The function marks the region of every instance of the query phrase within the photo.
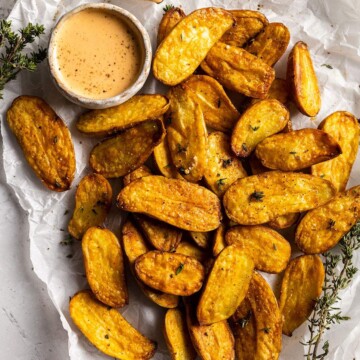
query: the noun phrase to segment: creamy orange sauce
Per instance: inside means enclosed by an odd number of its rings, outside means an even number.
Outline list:
[[[126,23],[118,17],[110,12],[102,9],[86,9],[70,16],[60,27],[55,36],[56,65],[61,79],[67,87],[77,94],[92,99],[103,99],[117,95],[130,86],[136,79],[139,73],[141,64],[141,51],[135,35]]]

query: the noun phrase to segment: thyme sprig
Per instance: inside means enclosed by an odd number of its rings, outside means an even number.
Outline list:
[[[45,59],[47,55],[47,50],[40,47],[36,51],[29,53],[24,53],[24,50],[27,45],[32,43],[44,33],[44,26],[42,25],[30,23],[16,33],[11,28],[11,21],[0,20],[0,99],[2,99],[2,93],[6,83],[16,78],[16,75],[22,70],[27,70],[32,72],[36,70],[37,65]]]
[[[307,360],[324,359],[329,352],[329,342],[325,341],[321,346],[323,336],[326,330],[329,330],[331,325],[351,319],[347,316],[344,316],[337,304],[340,299],[339,292],[348,286],[358,270],[355,266],[354,268],[352,261],[354,252],[360,248],[360,220],[341,240],[339,244],[340,250],[340,254],[336,254],[332,252],[328,252],[324,254],[325,279],[323,289],[323,293],[319,299],[317,299],[315,307],[309,322],[310,337],[308,341],[301,343],[309,348],[305,356]],[[338,265],[342,264],[341,270],[337,270]]]

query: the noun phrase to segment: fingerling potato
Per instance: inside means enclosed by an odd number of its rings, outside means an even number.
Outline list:
[[[157,37],[157,44],[159,45],[171,31],[182,19],[186,17],[185,13],[184,12],[181,8],[177,7],[174,7],[166,11],[161,20],[159,25]]]
[[[187,241],[181,241],[177,248],[175,252],[181,254],[195,258],[197,260],[202,263],[205,261],[207,257],[205,252],[199,247]]]
[[[141,166],[125,176],[124,175],[123,182],[124,186],[126,186],[132,182],[145,176],[153,175],[150,169],[145,165],[143,165]]]
[[[201,248],[205,249],[209,247],[210,246],[211,236],[210,232],[200,232],[190,231],[189,234],[192,240]]]

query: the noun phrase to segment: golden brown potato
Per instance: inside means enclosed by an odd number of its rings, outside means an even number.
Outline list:
[[[224,195],[223,202],[227,216],[233,221],[243,225],[253,225],[262,224],[270,221],[281,215],[309,210],[322,205],[329,201],[335,194],[335,190],[330,182],[307,174],[275,171],[240,179],[231,186]]]
[[[185,83],[186,87],[191,90],[191,95],[194,97],[195,101],[199,103],[201,107],[206,125],[216,130],[227,132],[231,131],[236,122],[240,116],[240,114],[234,106],[221,85],[216,80],[209,76],[203,75],[192,75]]]
[[[266,96],[275,77],[274,69],[258,58],[245,50],[237,47],[218,42],[211,49],[204,60],[201,64],[202,69],[209,75],[215,78],[226,88],[250,97],[264,99]]]
[[[179,84],[193,73],[203,60],[210,49],[234,23],[234,19],[231,13],[219,8],[205,8],[196,10],[179,22],[177,25],[161,43],[155,54],[153,62],[153,75],[160,81],[167,85],[173,86]]]
[[[111,138],[105,140],[96,145],[91,151],[89,160],[90,166],[95,172],[100,174],[107,178],[112,178],[124,176],[143,164],[151,154],[155,146],[161,142],[165,132],[162,120],[156,119],[142,122],[138,125],[126,130],[119,134]]]
[[[224,224],[220,224],[220,225],[214,234],[213,244],[212,253],[213,251],[213,256],[218,256],[219,254],[226,246],[227,245],[225,241],[225,234],[226,228]]]
[[[316,116],[321,107],[321,99],[319,85],[307,45],[303,42],[299,40],[294,46],[288,58],[287,69],[287,81],[289,85],[290,93],[298,108],[303,114],[312,117]]]
[[[237,23],[225,33],[221,39],[221,41],[227,44],[239,47],[241,47],[247,43],[251,39],[257,35],[268,23],[267,18],[261,13],[257,11],[247,10],[228,10],[234,17]]]
[[[170,309],[165,313],[164,330],[164,337],[171,356],[171,360],[195,360],[196,356],[196,352],[192,344],[188,331],[186,323],[186,318],[179,309]]]
[[[249,163],[252,174],[253,175],[258,175],[263,173],[266,172],[273,171],[263,166],[261,162],[256,156],[254,152],[249,156]]]
[[[197,319],[201,325],[209,325],[219,321],[228,319],[236,310],[246,295],[254,269],[254,263],[251,257],[237,244],[233,244],[224,248],[224,250],[220,253],[216,259],[208,278],[197,307]]]
[[[273,273],[279,273],[285,269],[290,259],[291,249],[289,242],[276,231],[264,226],[235,226],[228,231],[225,238],[228,245],[236,244],[244,250],[247,254],[251,256],[254,262],[255,269],[266,272]]]
[[[303,323],[310,315],[315,305],[317,299],[321,293],[325,275],[323,263],[318,255],[304,255],[291,260],[285,272],[282,284],[279,305],[283,318],[283,326],[282,333],[291,337],[293,331]]]
[[[310,211],[303,218],[297,228],[295,237],[296,243],[300,250],[307,254],[312,254],[323,253],[329,250],[337,244],[345,234],[349,232],[356,222],[360,220],[360,186],[356,186],[343,193],[338,193],[334,198],[324,205]]]
[[[207,162],[207,166],[204,173],[204,178],[209,188],[216,194],[221,197],[230,186],[233,183],[238,179],[248,176],[242,165],[241,161],[232,153],[230,145],[230,137],[221,132],[213,132],[208,136]]]
[[[290,33],[288,29],[284,24],[280,23],[270,23],[265,27],[263,31],[258,34],[245,48],[245,50],[261,59],[263,61],[270,66],[274,66],[277,61],[279,60],[286,50],[290,40]]]
[[[157,119],[167,111],[169,107],[169,101],[164,95],[156,94],[147,94],[145,95],[135,95],[126,102],[116,106],[109,108],[97,110],[92,110],[85,113],[80,116],[76,124],[77,129],[81,132],[88,134],[100,136],[108,134],[112,134],[129,128],[141,122],[151,119]]]
[[[112,189],[110,184],[102,175],[96,174],[90,174],[81,179],[75,194],[75,208],[71,219],[68,226],[69,233],[76,239],[80,239],[88,228],[95,226],[102,225],[110,209],[112,200]]]
[[[344,191],[346,187],[354,161],[355,161],[359,144],[359,130],[358,122],[355,116],[348,112],[343,111],[339,111],[330,115],[319,125],[319,129],[323,130],[335,139],[339,144],[343,153],[334,159],[315,165],[311,167],[311,173],[316,176],[326,179],[332,182],[337,191]]]
[[[122,307],[128,303],[128,294],[126,282],[122,251],[117,238],[110,230],[96,227],[91,227],[85,233],[82,240],[82,250],[86,275],[89,284],[92,291],[98,300],[107,305],[113,307]]]
[[[98,349],[107,355],[124,360],[145,360],[149,359],[154,355],[156,348],[156,343],[150,340],[144,336],[128,323],[124,317],[116,310],[112,309],[96,300],[90,291],[81,291],[74,295],[70,302],[70,315],[75,324],[90,342]]]
[[[269,222],[268,224],[271,228],[276,229],[286,229],[294,225],[298,220],[300,216],[300,214],[298,213],[291,213],[293,214],[288,214],[280,216]]]
[[[292,171],[304,169],[313,165],[327,160],[332,159],[341,154],[341,149],[336,140],[322,130],[306,128],[306,129],[295,130],[287,133],[276,134],[265,139],[257,145],[255,152],[257,157],[265,167],[272,169],[286,171]]]
[[[266,99],[275,99],[282,103],[282,104],[286,104],[288,102],[289,94],[288,86],[286,80],[278,78],[275,78],[271,85],[271,86],[268,93],[266,97]],[[262,100],[256,99],[252,99],[250,103],[252,105]]]
[[[215,229],[220,225],[221,217],[220,202],[216,195],[203,187],[182,180],[170,179],[160,176],[147,176],[132,183],[122,189],[117,198],[118,207],[125,211],[142,213],[150,216],[185,230],[207,232]]]
[[[171,31],[182,19],[186,17],[185,13],[184,12],[181,8],[177,7],[174,7],[165,12],[160,22],[157,35],[157,44],[159,45],[163,40]]]
[[[267,99],[258,102],[248,108],[241,116],[234,128],[231,139],[231,148],[236,155],[242,157],[248,157],[259,143],[268,137],[279,132],[286,127],[290,117],[289,112],[285,106],[275,99]]]
[[[200,290],[201,287],[204,280],[204,268],[201,263],[194,258],[178,253],[162,252],[155,250],[146,253],[137,258],[135,262],[135,269],[137,277],[147,285],[154,289],[170,294],[182,296],[188,296]]]
[[[205,249],[209,247],[210,246],[211,236],[210,232],[200,232],[190,231],[189,234],[192,240],[201,248]]]
[[[145,176],[147,176],[152,175],[151,170],[145,165],[143,165],[141,166],[125,176],[124,176],[123,180],[124,186],[126,186],[132,182]]]
[[[131,271],[135,276],[135,260],[140,256],[146,253],[151,250],[147,246],[143,237],[131,221],[127,220],[123,226],[122,231],[122,245],[129,262]],[[151,289],[136,278],[138,284],[144,295],[158,305],[165,308],[173,308],[177,307],[178,303],[178,297],[174,295],[164,293]]]
[[[59,192],[68,190],[73,180],[76,165],[75,160],[75,154],[70,132],[63,121],[45,101],[40,98],[32,96],[20,96],[14,100],[6,115],[8,124],[11,130],[15,136],[21,148],[28,163],[36,175],[48,189]]]
[[[171,103],[170,109],[171,123],[167,129],[168,134],[167,138],[172,161],[180,174],[187,180],[191,182],[197,182],[202,179],[207,162],[206,152],[207,146],[207,131],[202,111],[200,105],[191,97],[190,92],[183,84],[171,89],[168,95]]]
[[[181,241],[177,248],[175,252],[181,254],[195,258],[197,260],[202,263],[206,260],[207,257],[205,252],[199,247],[187,241]]]

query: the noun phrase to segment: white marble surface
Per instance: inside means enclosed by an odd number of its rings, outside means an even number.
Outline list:
[[[63,329],[58,314],[49,298],[44,285],[33,272],[31,263],[29,259],[29,242],[27,235],[26,215],[17,202],[11,190],[6,183],[2,161],[0,167],[0,252],[1,256],[0,269],[0,345],[1,353],[0,358],[6,360],[69,360],[67,346],[67,334]],[[0,0],[0,19],[7,17],[15,1],[11,0]],[[0,155],[2,152],[2,146],[0,142]],[[0,99],[0,108],[3,112],[1,103]],[[14,227],[14,223],[19,225]]]

